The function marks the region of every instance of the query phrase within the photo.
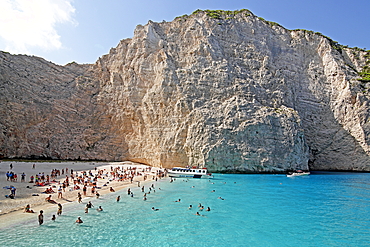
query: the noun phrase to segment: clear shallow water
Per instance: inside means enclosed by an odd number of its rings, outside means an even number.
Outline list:
[[[96,207],[100,205],[104,208],[104,212],[98,212],[94,209],[84,215],[84,204],[73,203],[64,207],[63,215],[57,218],[56,222],[50,221],[51,213],[46,213],[44,225],[38,226],[36,213],[34,220],[0,231],[1,246],[209,246],[369,246],[370,234],[370,174],[352,173],[319,173],[304,177],[288,178],[282,175],[226,175],[216,174],[213,180],[191,179],[178,179],[171,184],[167,179],[155,183],[156,191],[148,195],[148,201],[143,201],[141,189],[133,185],[134,198],[129,197],[126,189],[91,201]],[[199,211],[204,217],[195,215],[199,203],[211,208],[211,212]],[[80,226],[74,223],[78,215],[85,221]],[[116,202],[116,195],[121,195],[121,202]],[[189,204],[193,205],[193,210],[188,210]],[[160,208],[152,212],[151,207]],[[182,202],[173,202],[180,198]]]

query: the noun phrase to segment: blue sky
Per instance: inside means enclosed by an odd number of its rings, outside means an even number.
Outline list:
[[[93,63],[101,56],[108,53],[111,47],[115,47],[121,39],[132,38],[135,27],[139,24],[144,25],[150,20],[157,22],[166,21],[172,21],[175,17],[191,13],[197,9],[215,9],[229,10],[248,9],[258,16],[262,17],[266,20],[276,22],[288,29],[304,29],[322,33],[343,45],[370,49],[370,0],[353,0],[349,1],[339,0],[234,0],[188,0],[184,1],[172,0],[31,0],[0,0],[0,50],[9,52],[13,54],[25,54],[39,56],[55,63],[63,65],[73,61],[80,63]]]

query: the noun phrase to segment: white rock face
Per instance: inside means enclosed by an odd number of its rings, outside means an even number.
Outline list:
[[[93,65],[72,64],[60,67],[35,57],[17,56],[1,53],[0,58],[1,105],[0,120],[0,154],[6,157],[46,157],[60,159],[71,159],[130,160],[156,166],[168,167],[190,165],[207,166],[211,171],[226,172],[282,172],[292,169],[312,169],[369,171],[368,114],[368,98],[367,85],[356,80],[357,74],[366,63],[365,52],[347,48],[338,50],[327,37],[307,31],[290,31],[262,20],[247,11],[213,20],[202,11],[187,17],[178,18],[171,22],[153,23],[137,27],[133,38],[122,41]]]

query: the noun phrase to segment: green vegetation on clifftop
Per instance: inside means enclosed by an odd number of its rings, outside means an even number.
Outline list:
[[[358,73],[359,76],[361,76],[361,78],[357,80],[364,82],[370,82],[370,50],[368,50],[366,55],[365,56],[366,60],[366,64],[363,68],[361,72]]]
[[[201,10],[199,9],[195,11],[191,14],[196,14],[200,12],[205,12],[207,15],[208,16],[215,19],[222,19],[225,15],[226,19],[229,19],[238,14],[241,13],[245,12],[246,16],[248,16],[252,13],[249,10],[245,9],[237,10],[233,11],[225,10]]]

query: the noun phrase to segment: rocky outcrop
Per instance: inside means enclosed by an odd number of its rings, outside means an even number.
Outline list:
[[[267,22],[247,10],[230,12],[195,11],[192,15],[179,17],[171,22],[153,23],[137,27],[132,39],[122,40],[118,45],[92,65],[69,64],[65,66],[57,66],[40,58],[24,56],[15,56],[5,53],[0,54],[1,117],[0,122],[0,153],[5,157],[45,157],[57,159],[69,159],[130,160],[156,166],[168,167],[190,165],[207,166],[211,171],[226,172],[283,172],[294,169],[343,170],[369,171],[368,114],[368,94],[366,81],[358,81],[358,73],[366,64],[367,52],[343,47],[323,35],[303,30],[288,30],[275,23]]]
[[[91,65],[80,65],[73,63],[66,66],[58,66],[40,58],[21,55],[15,56],[5,53],[0,53],[0,60],[1,99],[0,104],[1,113],[0,128],[0,154],[5,157],[68,159],[106,159],[104,152],[108,149],[112,150],[112,155],[108,156],[110,160],[120,159],[125,149],[118,134],[116,136],[107,116],[100,113],[105,106],[100,105],[95,96],[100,92],[99,84],[92,80]]]

